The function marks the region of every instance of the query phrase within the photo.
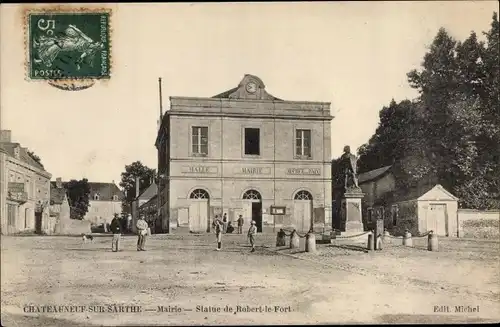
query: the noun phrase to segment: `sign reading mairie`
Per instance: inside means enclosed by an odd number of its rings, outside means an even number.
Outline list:
[[[286,170],[286,174],[289,175],[321,175],[321,169],[319,168],[289,168],[287,169]]]
[[[243,167],[235,169],[235,173],[237,174],[250,175],[266,175],[271,174],[271,168],[267,167],[254,167],[248,166],[250,167],[244,166],[246,167]]]
[[[205,166],[197,165],[195,166],[183,166],[181,170],[183,172],[181,173],[200,174],[217,174],[218,170],[217,167],[213,166]]]

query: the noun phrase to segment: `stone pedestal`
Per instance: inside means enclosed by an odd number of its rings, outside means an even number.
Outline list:
[[[346,236],[350,235],[362,233],[364,231],[362,219],[362,213],[361,200],[364,196],[360,188],[350,189],[344,194],[344,198],[342,201],[342,211],[344,216],[343,218],[345,222],[345,232],[341,233]]]

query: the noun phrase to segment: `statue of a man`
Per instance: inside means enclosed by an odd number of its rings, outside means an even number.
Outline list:
[[[343,151],[345,151],[341,157],[342,166],[345,177],[345,185],[346,189],[353,186],[353,185],[357,188],[359,188],[358,184],[357,173],[357,157],[350,152],[350,146],[345,146]]]

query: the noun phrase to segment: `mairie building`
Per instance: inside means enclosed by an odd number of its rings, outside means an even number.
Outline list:
[[[161,119],[157,137],[159,183],[158,188],[158,209],[163,231],[171,232],[184,229],[196,233],[210,232],[213,217],[226,213],[229,220],[235,223],[241,213],[244,219],[244,230],[248,228],[252,220],[256,221],[258,232],[273,232],[282,228],[294,228],[301,231],[331,229],[331,125],[330,102],[286,101],[275,97],[268,93],[262,80],[256,76],[246,74],[236,87],[212,97],[170,97],[170,108]]]

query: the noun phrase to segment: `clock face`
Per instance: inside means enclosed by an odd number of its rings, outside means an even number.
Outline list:
[[[251,82],[247,84],[246,87],[247,92],[251,93],[255,93],[257,90],[257,85],[255,83]]]

